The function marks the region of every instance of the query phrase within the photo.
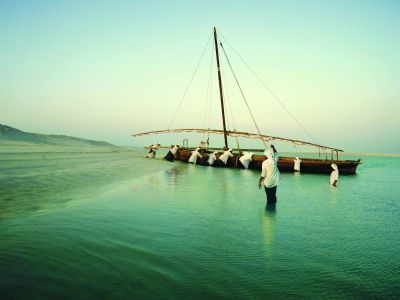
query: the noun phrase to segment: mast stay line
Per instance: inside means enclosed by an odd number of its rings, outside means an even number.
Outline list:
[[[134,134],[131,136],[136,137],[155,134],[171,133],[190,132],[195,132],[202,133],[207,132],[213,134],[225,134],[232,137],[240,137],[252,139],[260,139],[264,141],[277,140],[275,141],[291,142],[295,144],[302,145],[306,145],[315,147],[323,149],[327,149],[332,150],[338,152],[343,152],[343,150],[331,147],[320,145],[313,143],[303,141],[273,136],[264,135],[256,133],[251,133],[239,131],[234,131],[226,130],[228,131],[213,129],[195,129],[185,128],[183,129],[177,129],[159,130],[140,133]]]

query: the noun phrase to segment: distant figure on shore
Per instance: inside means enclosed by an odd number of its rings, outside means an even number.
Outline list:
[[[191,152],[192,153],[188,161],[190,163],[196,164],[198,156],[200,158],[203,156],[199,153],[200,149],[201,148],[197,148],[197,149]]]
[[[224,151],[222,155],[220,155],[218,159],[219,163],[219,167],[220,166],[226,165],[229,158],[229,157],[233,157],[232,150],[233,149],[229,149],[225,151]],[[222,165],[221,163],[222,161]]]
[[[251,152],[243,152],[243,155],[239,158],[241,159],[239,159],[242,164],[246,170],[247,168],[248,170],[249,165],[252,160],[253,153]]]
[[[339,172],[338,168],[336,164],[331,164],[331,166],[333,170],[331,173],[330,180],[330,184],[336,187],[338,183],[339,173]]]
[[[173,162],[174,159],[174,155],[177,153],[178,149],[179,146],[177,145],[171,145],[169,150],[167,154],[164,158],[164,159],[168,161]]]
[[[217,157],[216,159],[216,155],[218,154],[218,151],[214,151],[213,153],[209,155],[208,161],[207,161],[210,166],[213,166],[215,161],[216,161]]]
[[[277,165],[279,157],[275,148],[273,144],[271,147],[272,151],[268,149],[264,151],[264,155],[268,158],[262,163],[262,170],[261,175],[258,182],[258,188],[261,189],[261,182],[264,181],[264,185],[267,198],[267,203],[276,203],[277,199],[276,196],[277,186],[280,180],[280,173]]]
[[[158,142],[158,144],[153,144],[150,146],[149,147],[149,151],[146,156],[146,158],[154,158],[156,155],[156,150],[161,146]]]
[[[296,171],[300,172],[300,169],[301,159],[300,159],[297,157],[295,157],[294,162],[294,171]]]

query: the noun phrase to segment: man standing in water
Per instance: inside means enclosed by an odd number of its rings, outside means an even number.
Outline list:
[[[331,164],[331,167],[333,171],[331,173],[330,180],[330,184],[336,187],[337,187],[338,180],[339,176],[339,173],[338,168],[336,164]]]
[[[166,160],[172,162],[174,161],[174,157],[177,152],[179,148],[179,145],[173,146],[175,145],[171,145],[171,146],[168,153],[167,154],[164,158],[164,160]]]
[[[274,145],[270,145],[272,150],[268,149],[263,152],[267,158],[262,164],[262,170],[261,175],[259,179],[258,184],[259,189],[261,189],[261,182],[264,181],[264,185],[267,198],[267,205],[271,203],[276,203],[277,200],[276,195],[277,186],[279,182],[280,178],[280,173],[277,166],[278,161],[279,157],[275,148]]]

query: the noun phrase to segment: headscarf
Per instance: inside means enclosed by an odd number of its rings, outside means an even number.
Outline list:
[[[268,149],[267,148],[264,152],[264,154],[267,158],[267,162],[271,164],[274,164],[273,153]]]

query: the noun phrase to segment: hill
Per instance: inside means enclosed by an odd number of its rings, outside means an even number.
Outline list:
[[[8,126],[0,124],[0,141],[18,141],[39,144],[59,145],[66,146],[91,146],[110,147],[115,146],[105,141],[97,141],[74,137],[63,135],[55,135],[25,132],[15,128]]]

